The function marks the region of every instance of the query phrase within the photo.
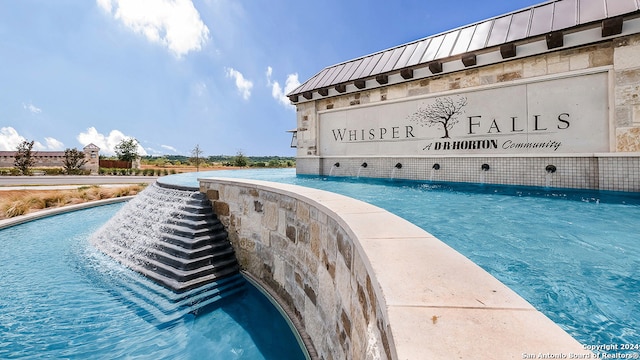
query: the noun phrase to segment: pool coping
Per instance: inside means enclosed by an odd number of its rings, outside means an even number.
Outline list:
[[[535,358],[541,355],[592,354],[559,326],[508,287],[470,260],[419,227],[385,210],[364,202],[327,191],[294,185],[257,180],[220,178],[200,178],[201,190],[207,182],[274,193],[300,201],[318,209],[332,218],[346,231],[353,240],[356,251],[362,256],[367,273],[371,276],[379,304],[391,330],[392,358],[405,359],[493,358],[498,359],[521,358],[533,354]]]

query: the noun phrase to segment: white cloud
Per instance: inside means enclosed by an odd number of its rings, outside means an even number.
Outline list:
[[[153,156],[158,156],[162,155],[162,152],[151,147],[145,147],[146,151]]]
[[[27,139],[20,135],[14,128],[10,127],[4,127],[0,129],[0,151],[15,151],[18,145]],[[44,145],[38,141],[34,141],[33,150],[41,151],[46,150],[64,150],[64,144],[58,140],[54,138],[50,137],[45,137],[45,141],[46,145]]]
[[[175,147],[167,145],[161,145],[162,148],[168,150],[169,150],[175,153],[178,153],[178,151]]]
[[[207,96],[208,92],[206,83],[202,82],[198,82],[198,83],[193,84],[192,89],[193,87],[193,92],[199,97]]]
[[[22,104],[24,109],[27,110],[33,114],[38,114],[42,112],[42,110],[31,103],[28,104],[24,103]]]
[[[64,144],[60,141],[54,138],[50,137],[45,137],[46,146],[45,146],[47,150],[65,150],[65,148]]]
[[[232,68],[225,68],[227,77],[235,78],[235,84],[237,88],[241,93],[244,99],[248,100],[251,94],[251,90],[254,84],[250,81],[245,79],[242,73]]]
[[[291,109],[295,109],[295,105],[292,105],[290,101],[286,95],[301,85],[298,79],[298,73],[288,75],[286,80],[284,90],[281,86],[278,81],[272,81],[271,78],[273,71],[273,69],[269,66],[266,73],[268,85],[272,88],[272,97],[286,107]]]
[[[2,127],[0,130],[0,151],[14,151],[21,142],[25,140],[25,138],[19,135],[15,129],[11,127]]]
[[[191,0],[96,0],[99,7],[119,20],[126,26],[135,32],[144,35],[149,41],[161,44],[169,49],[173,54],[179,58],[191,51],[199,51],[209,37],[209,29],[202,21],[199,13]]]
[[[85,132],[81,132],[77,137],[77,139],[83,147],[91,143],[94,144],[100,148],[100,153],[109,156],[115,155],[115,148],[122,140],[134,138],[132,136],[128,136],[117,130],[113,130],[106,136],[98,132],[95,127],[90,127]],[[138,143],[138,147],[137,150],[139,155],[144,156],[148,155],[147,151]]]
[[[97,4],[102,8],[108,13],[111,13],[112,11],[112,0],[96,0]]]
[[[37,141],[34,141],[33,150],[36,151],[45,151],[47,150],[46,146],[45,146],[41,143]]]
[[[161,150],[154,147],[147,146],[145,149],[147,153],[153,156],[160,156],[167,155],[167,150],[168,150],[174,153],[178,153],[178,151],[175,147],[168,145],[160,145]]]

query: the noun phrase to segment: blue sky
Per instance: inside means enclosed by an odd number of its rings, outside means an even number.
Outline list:
[[[296,128],[296,111],[283,95],[325,67],[539,3],[542,0],[452,0],[446,1],[404,0],[324,0],[316,2],[285,0],[4,0],[0,2],[0,150],[13,150],[21,140],[35,141],[38,150],[62,150],[95,143],[108,155],[113,153],[113,146],[124,138],[135,137],[141,145],[139,153],[152,155],[175,154],[188,155],[198,144],[206,155],[234,154],[294,156],[296,150],[289,147],[290,135],[285,131]]]

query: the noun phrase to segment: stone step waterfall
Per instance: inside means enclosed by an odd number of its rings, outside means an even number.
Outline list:
[[[103,226],[93,234],[90,241],[98,250],[152,281],[141,281],[139,276],[120,275],[118,288],[121,295],[143,312],[150,315],[161,323],[170,322],[190,312],[194,312],[244,288],[245,280],[239,272],[239,266],[225,229],[213,212],[210,202],[198,189],[173,186],[155,182],[130,201]]]

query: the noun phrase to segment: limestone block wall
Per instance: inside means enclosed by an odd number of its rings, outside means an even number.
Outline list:
[[[64,151],[34,151],[32,155],[34,159],[34,167],[57,167],[62,168],[64,165],[65,155]],[[86,162],[81,168],[83,170],[89,170],[93,174],[97,174],[99,169],[99,148],[92,144],[91,144],[83,148]],[[0,167],[11,168],[14,166],[15,156],[15,151],[0,151]]]
[[[329,175],[332,165],[340,158],[328,156],[320,152],[319,133],[322,125],[319,121],[320,113],[333,109],[347,109],[364,105],[383,104],[387,101],[400,100],[454,93],[460,91],[481,91],[487,88],[543,79],[547,80],[567,76],[578,76],[604,70],[608,75],[609,112],[608,119],[608,145],[611,157],[615,154],[623,156],[614,162],[604,154],[563,154],[564,158],[553,153],[544,153],[507,156],[485,156],[486,160],[496,164],[495,171],[485,174],[488,182],[519,185],[544,186],[548,184],[548,177],[539,169],[542,163],[552,160],[563,165],[552,178],[551,186],[559,187],[599,189],[626,191],[640,191],[637,181],[640,171],[635,165],[640,155],[640,34],[634,34],[579,47],[550,52],[528,57],[516,58],[498,63],[371,89],[297,103],[298,142],[297,167],[299,174],[314,174]],[[450,156],[442,161],[426,155],[420,161],[414,156],[389,157],[358,154],[349,154],[355,163],[366,161],[379,163],[378,172],[362,171],[362,176],[391,177],[393,166],[398,161],[409,164],[438,161],[446,163],[451,174],[439,173],[442,181],[478,182],[481,174],[475,169],[478,156],[470,155]],[[400,178],[430,180],[430,167],[425,170],[421,165],[411,165],[398,174]],[[357,167],[334,169],[333,175],[355,176]],[[606,163],[606,172],[600,172],[600,163]],[[622,180],[622,175],[628,175],[629,181]],[[452,166],[456,166],[454,176]]]
[[[248,184],[201,181],[200,188],[213,203],[214,211],[227,229],[242,268],[268,285],[292,309],[311,339],[319,359],[395,359],[386,313],[386,307],[377,285],[368,270],[367,262],[348,228],[323,208],[309,203],[292,193],[281,193]]]
[[[636,152],[640,151],[640,36],[637,35],[618,39],[614,42],[613,65],[615,76],[615,142],[616,146],[615,151],[622,152]]]
[[[619,118],[617,122],[620,126],[640,128],[640,122],[633,124],[631,119],[633,106],[640,103],[638,96],[633,96],[633,90],[637,95],[640,76],[640,56],[630,57],[636,52],[640,53],[640,34],[579,48],[564,50],[531,57],[517,59],[487,66],[408,82],[339,96],[296,104],[297,108],[298,138],[297,156],[322,155],[317,153],[317,112],[325,110],[336,109],[432,94],[436,95],[450,91],[465,89],[474,89],[489,85],[504,84],[518,80],[531,79],[547,76],[560,75],[571,72],[608,66],[613,67],[616,75],[616,113]],[[640,150],[628,148],[627,152]],[[640,111],[636,115],[640,120]],[[614,58],[618,60],[614,66]]]
[[[85,158],[86,162],[81,168],[85,170],[89,170],[93,174],[98,174],[99,170],[99,148],[93,144],[89,144],[82,149],[85,154]]]
[[[297,155],[299,156],[318,155],[317,150],[317,103],[315,102],[308,102],[297,105]],[[324,106],[332,106],[332,104],[327,104]]]

